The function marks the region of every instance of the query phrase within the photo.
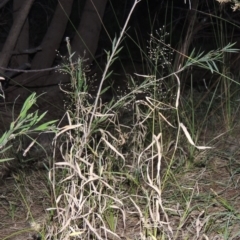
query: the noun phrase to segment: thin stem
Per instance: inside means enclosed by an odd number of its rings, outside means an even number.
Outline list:
[[[124,34],[129,22],[131,16],[136,6],[141,0],[135,0],[135,1],[128,16],[123,28],[120,34],[120,36],[117,41],[110,56],[104,71],[103,74],[98,90],[96,99],[94,105],[94,106],[90,120],[89,125],[88,131],[87,132],[87,136],[89,135],[92,122],[97,108],[97,104],[99,100],[102,89],[103,84],[105,80],[107,73],[111,64],[117,50],[120,44]]]

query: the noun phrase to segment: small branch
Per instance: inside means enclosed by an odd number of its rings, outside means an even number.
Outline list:
[[[129,22],[131,16],[136,6],[141,0],[135,0],[133,5],[127,18],[124,25],[119,37],[113,49],[111,54],[108,59],[107,64],[103,73],[101,81],[98,89],[97,96],[95,101],[94,106],[90,120],[89,124],[88,135],[90,132],[91,125],[92,123],[94,118],[98,103],[102,90],[103,84],[106,78],[106,76],[109,70],[110,65],[111,65],[117,51],[124,35]]]
[[[1,70],[9,71],[13,72],[24,73],[29,73],[44,72],[54,70],[62,69],[62,67],[61,66],[57,66],[55,67],[47,68],[43,69],[33,70],[26,70],[18,68],[17,69],[9,68],[0,67]]]
[[[4,73],[4,74],[6,78],[11,78],[16,76],[20,74],[22,69],[23,70],[29,69],[31,68],[31,64],[27,63],[25,63],[23,64],[16,69],[17,70],[19,71],[12,71],[8,69],[9,70]]]
[[[42,50],[43,49],[39,46],[35,48],[33,48],[22,50],[16,50],[12,51],[12,55],[19,55],[28,54],[32,54]]]
[[[27,63],[26,63],[22,64],[22,65],[18,67],[19,72],[13,71],[15,72],[11,71],[6,71],[4,74],[4,78],[5,76],[6,81],[3,82],[3,87],[6,88],[7,88],[11,79],[12,78],[17,76],[21,74],[22,72],[19,71],[25,70],[31,68],[31,64]]]

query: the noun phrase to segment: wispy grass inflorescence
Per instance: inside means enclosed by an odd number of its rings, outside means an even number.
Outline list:
[[[169,35],[168,31],[167,33],[164,25],[163,27],[158,30],[155,31],[156,36],[155,36],[152,34],[151,33],[148,49],[149,49],[148,53],[149,57],[149,59],[153,61],[157,67],[165,68],[165,65],[171,65],[173,60],[173,51],[170,47],[170,46],[171,45],[166,43],[167,37]]]

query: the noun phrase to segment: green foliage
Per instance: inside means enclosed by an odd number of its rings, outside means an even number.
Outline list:
[[[23,135],[28,135],[32,133],[40,133],[48,131],[49,132],[57,132],[57,130],[54,124],[58,121],[57,120],[49,121],[44,123],[40,123],[40,122],[45,116],[47,112],[43,112],[40,116],[37,110],[31,113],[30,110],[36,103],[37,99],[36,93],[32,93],[25,101],[19,114],[15,121],[11,122],[10,125],[9,130],[4,133],[3,134],[0,138],[0,154],[2,154],[8,150],[12,147],[11,145],[7,146],[11,141],[12,140]],[[0,162],[11,160],[13,160],[9,158],[5,159],[0,159]]]
[[[230,43],[221,49],[213,50],[204,55],[204,52],[201,52],[197,54],[195,54],[195,49],[193,49],[193,50],[187,58],[188,59],[186,63],[185,67],[196,66],[206,69],[211,71],[211,73],[215,73],[213,72],[219,73],[219,70],[217,66],[217,62],[223,64],[223,60],[224,54],[229,53],[238,53],[240,49],[232,48],[236,43],[232,43],[231,45]]]

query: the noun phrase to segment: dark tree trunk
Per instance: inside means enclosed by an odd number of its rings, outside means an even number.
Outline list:
[[[92,62],[92,58],[93,60],[98,45],[98,41],[101,29],[102,24],[102,20],[104,12],[106,6],[107,0],[87,0],[84,9],[80,24],[76,35],[74,38],[72,44],[72,50],[78,54],[75,56],[75,61],[78,56],[77,55],[79,55],[84,58],[89,59],[89,62]]]
[[[17,42],[19,36],[29,12],[34,1],[35,0],[26,0],[22,2],[21,3],[21,7],[17,13],[17,15],[14,19],[13,25],[8,36],[3,48],[0,54],[0,66],[3,67],[7,67],[9,62],[12,55],[12,53]]]
[[[87,58],[92,61],[96,51],[102,23],[102,19],[107,1],[108,0],[86,0],[79,26],[71,44],[72,50],[75,54],[75,61],[78,56]],[[47,92],[42,99],[44,104],[42,104],[43,108],[49,109],[53,104],[59,109],[63,108],[62,100],[63,98],[60,90],[58,84],[62,82],[67,82],[70,80],[68,76],[55,71],[48,72],[30,73],[23,74],[24,78],[24,81],[19,82],[19,77],[14,78],[14,81],[20,84],[28,87],[31,86],[31,89],[23,88],[15,88],[14,86],[7,89],[8,97],[8,101],[14,101],[15,98],[20,95],[19,101],[23,101],[33,91],[37,91],[38,93]],[[50,26],[41,44],[42,51],[37,53],[36,54],[32,62],[32,69],[42,69],[51,67],[56,54],[55,50],[58,49],[64,33],[71,10],[73,0],[60,0]],[[63,113],[55,110],[50,112],[61,115]],[[44,88],[38,88],[43,85],[47,86]],[[34,89],[35,86],[39,87]],[[46,87],[50,85],[52,87]],[[39,98],[40,103],[41,98]]]

